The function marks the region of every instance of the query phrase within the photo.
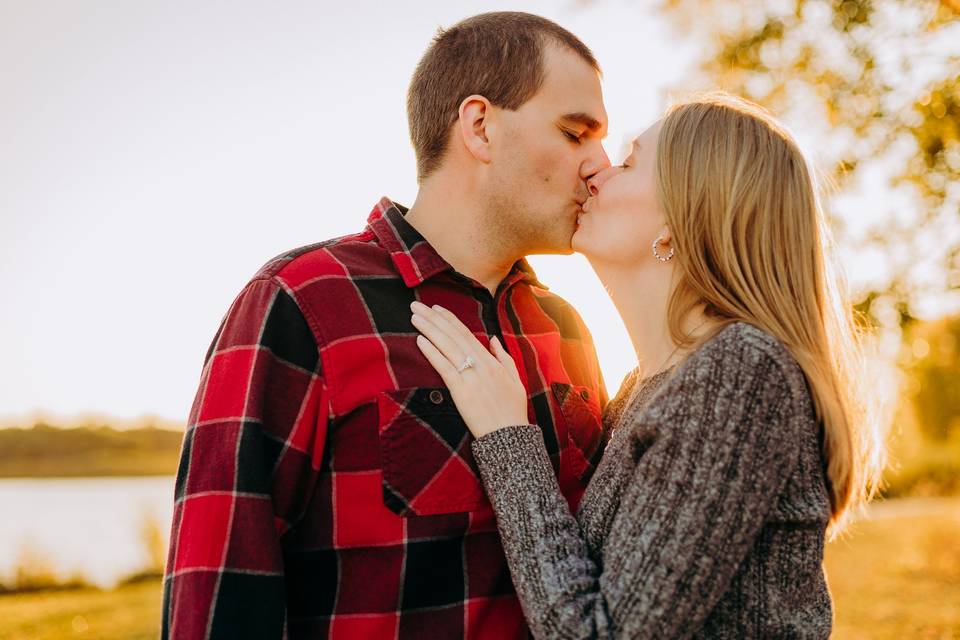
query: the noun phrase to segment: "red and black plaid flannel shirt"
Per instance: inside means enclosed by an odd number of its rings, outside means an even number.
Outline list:
[[[196,638],[521,638],[528,634],[499,541],[494,517],[471,454],[469,434],[441,380],[416,347],[409,305],[414,299],[451,309],[484,341],[496,334],[515,360],[529,393],[529,421],[540,426],[563,492],[574,508],[604,447],[600,413],[607,398],[589,334],[574,309],[539,283],[524,260],[518,263],[493,296],[482,285],[454,271],[403,217],[405,211],[385,198],[374,208],[364,232],[296,250],[267,263],[235,299],[209,349],[183,444],[163,600],[163,637],[184,640]]]

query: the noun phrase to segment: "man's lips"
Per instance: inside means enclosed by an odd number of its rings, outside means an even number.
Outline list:
[[[579,227],[582,217],[587,213],[584,209],[584,205],[589,198],[586,198],[582,200],[574,200],[577,202],[578,206],[577,218],[576,222],[578,227]]]

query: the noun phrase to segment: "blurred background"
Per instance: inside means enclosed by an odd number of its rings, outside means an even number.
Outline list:
[[[155,638],[159,629],[160,584],[180,441],[206,348],[233,297],[264,261],[286,249],[359,230],[380,195],[409,205],[416,194],[414,157],[406,134],[405,93],[410,74],[437,28],[487,10],[524,10],[552,18],[581,37],[601,61],[609,118],[608,154],[618,163],[629,140],[686,91],[721,87],[762,103],[785,120],[821,172],[838,254],[871,342],[871,384],[883,402],[890,459],[882,497],[827,549],[826,568],[836,607],[835,638],[960,638],[960,0],[605,0],[496,3],[451,0],[405,3],[251,2],[0,0],[0,301],[0,603],[0,638]],[[611,394],[634,363],[626,331],[583,257],[533,257],[540,278],[578,307],[593,332]]]

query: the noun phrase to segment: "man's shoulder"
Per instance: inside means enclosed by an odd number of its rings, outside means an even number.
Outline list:
[[[579,317],[579,315],[571,303],[558,294],[536,283],[528,283],[527,285],[531,293],[537,301],[540,306],[552,309],[561,310],[565,313],[572,313]]]
[[[372,269],[382,264],[389,254],[376,242],[376,237],[368,228],[362,231],[318,242],[288,250],[268,260],[254,275],[253,280],[264,279],[274,279],[294,290],[307,282],[327,277],[346,276],[351,273],[362,272],[367,268]]]
[[[572,304],[560,295],[531,283],[528,287],[537,304],[537,308],[549,317],[558,327],[562,337],[573,339],[591,339],[589,331],[580,314]],[[521,309],[518,313],[522,313]]]

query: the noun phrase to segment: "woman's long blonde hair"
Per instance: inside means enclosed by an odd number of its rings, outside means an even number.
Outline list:
[[[683,333],[682,324],[690,310],[702,305],[719,326],[736,321],[747,322],[772,334],[788,348],[806,375],[817,417],[823,426],[823,449],[831,508],[831,531],[836,534],[848,509],[869,499],[876,487],[882,465],[879,433],[869,418],[865,398],[860,389],[862,357],[851,306],[842,293],[843,285],[829,258],[830,234],[818,197],[816,181],[798,145],[788,131],[761,107],[725,93],[711,93],[670,107],[662,122],[657,149],[658,193],[678,263],[678,280],[668,308],[668,321],[674,341],[689,346],[692,339]]]

